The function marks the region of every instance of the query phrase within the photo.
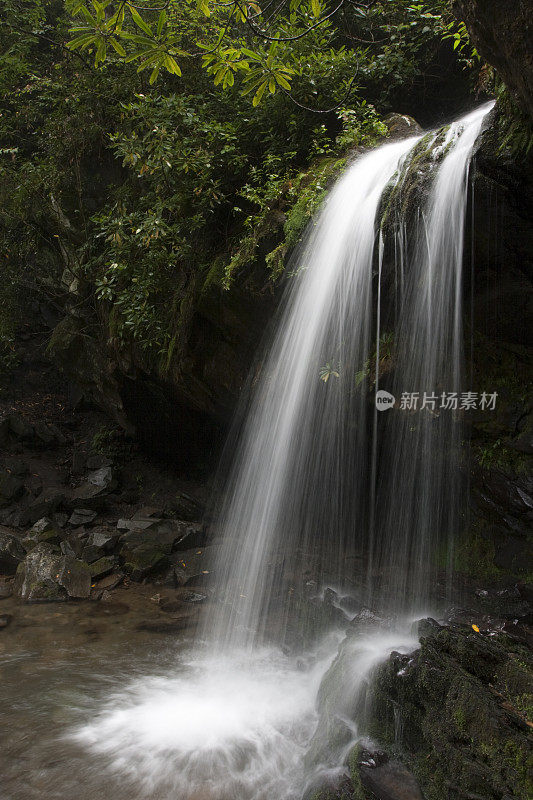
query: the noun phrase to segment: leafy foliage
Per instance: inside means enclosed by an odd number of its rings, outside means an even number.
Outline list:
[[[74,309],[91,321],[83,335],[100,337],[102,346],[118,352],[131,352],[156,370],[167,370],[179,359],[198,300],[216,284],[226,288],[249,281],[256,264],[268,265],[257,280],[274,282],[283,272],[290,251],[298,245],[306,225],[352,149],[371,146],[386,132],[382,116],[394,108],[398,91],[425,80],[433,60],[444,46],[453,55],[453,43],[441,39],[453,31],[447,0],[406,3],[399,0],[351,1],[297,0],[263,4],[239,0],[225,4],[201,0],[122,1],[0,0],[3,25],[0,29],[0,251],[3,269],[2,304],[13,319],[26,313],[32,297],[52,305],[57,312]],[[15,326],[5,323],[7,350]]]

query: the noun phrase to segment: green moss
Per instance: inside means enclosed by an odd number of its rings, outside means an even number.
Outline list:
[[[263,205],[261,211],[247,219],[246,226],[250,232],[240,239],[238,248],[225,268],[224,286],[229,287],[234,276],[239,270],[254,263],[258,259],[260,245],[266,245],[266,251],[263,256],[273,279],[277,279],[283,271],[290,251],[299,243],[307,225],[322,203],[333,180],[340,175],[347,163],[346,157],[321,157],[310,165],[306,170],[266,188],[263,196],[259,196],[253,201]],[[268,250],[269,241],[282,239],[272,250]]]

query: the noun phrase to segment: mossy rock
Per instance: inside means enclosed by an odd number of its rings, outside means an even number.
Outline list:
[[[490,638],[466,629],[445,627],[433,635],[422,638],[420,650],[413,656],[393,655],[377,672],[369,721],[369,733],[381,743],[402,754],[420,782],[427,800],[453,800],[467,797],[492,798],[507,796],[523,800],[531,796],[532,786],[528,772],[533,766],[530,746],[531,726],[526,716],[531,705],[530,689],[533,678],[531,658],[526,648],[502,635]]]

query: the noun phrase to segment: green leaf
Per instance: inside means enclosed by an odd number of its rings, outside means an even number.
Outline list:
[[[260,85],[253,99],[252,104],[255,107],[257,107],[261,101],[268,84],[268,79],[265,79]]]
[[[280,86],[288,91],[291,91],[291,87],[289,82],[287,78],[282,75],[281,73],[277,73],[275,76],[277,82]]]
[[[321,10],[320,0],[311,0],[311,10],[316,19],[320,16]]]
[[[134,7],[130,5],[129,8],[133,19],[138,27],[142,29],[148,36],[153,37],[153,33],[150,27],[142,18],[138,11]]]
[[[153,85],[157,79],[159,74],[159,70],[160,70],[159,66],[155,66],[150,76],[149,81],[150,84]]]
[[[126,52],[122,45],[114,38],[112,36],[109,40],[110,43],[116,52],[122,57],[126,57]]]
[[[167,20],[167,15],[165,10],[162,10],[159,16],[156,31],[158,36],[160,36],[164,26]]]

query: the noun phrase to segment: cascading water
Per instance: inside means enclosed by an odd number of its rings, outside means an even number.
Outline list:
[[[488,106],[453,124],[445,133],[384,146],[356,160],[332,190],[318,219],[312,224],[278,320],[277,329],[238,444],[216,531],[222,542],[213,568],[218,598],[186,674],[137,682],[110,699],[110,705],[74,736],[143,791],[158,791],[157,797],[190,800],[265,800],[275,795],[285,800],[301,798],[310,774],[323,767],[338,767],[358,732],[356,713],[372,670],[393,649],[413,649],[416,645],[405,619],[431,600],[429,589],[435,550],[457,522],[460,416],[436,402],[416,411],[401,407],[402,393],[447,394],[462,391],[461,272],[469,161]],[[344,635],[333,631],[320,643],[289,656],[279,645],[294,645],[306,594],[316,594],[331,584],[352,595],[352,605],[370,601],[404,618],[387,631],[369,630],[341,647],[342,677],[328,703],[330,712],[345,722],[348,733],[339,749],[329,748],[318,726],[317,692]],[[408,208],[409,181],[426,149],[431,151],[425,182],[430,187],[426,202]],[[384,387],[397,398],[395,407],[380,413],[368,403],[369,390]]]

